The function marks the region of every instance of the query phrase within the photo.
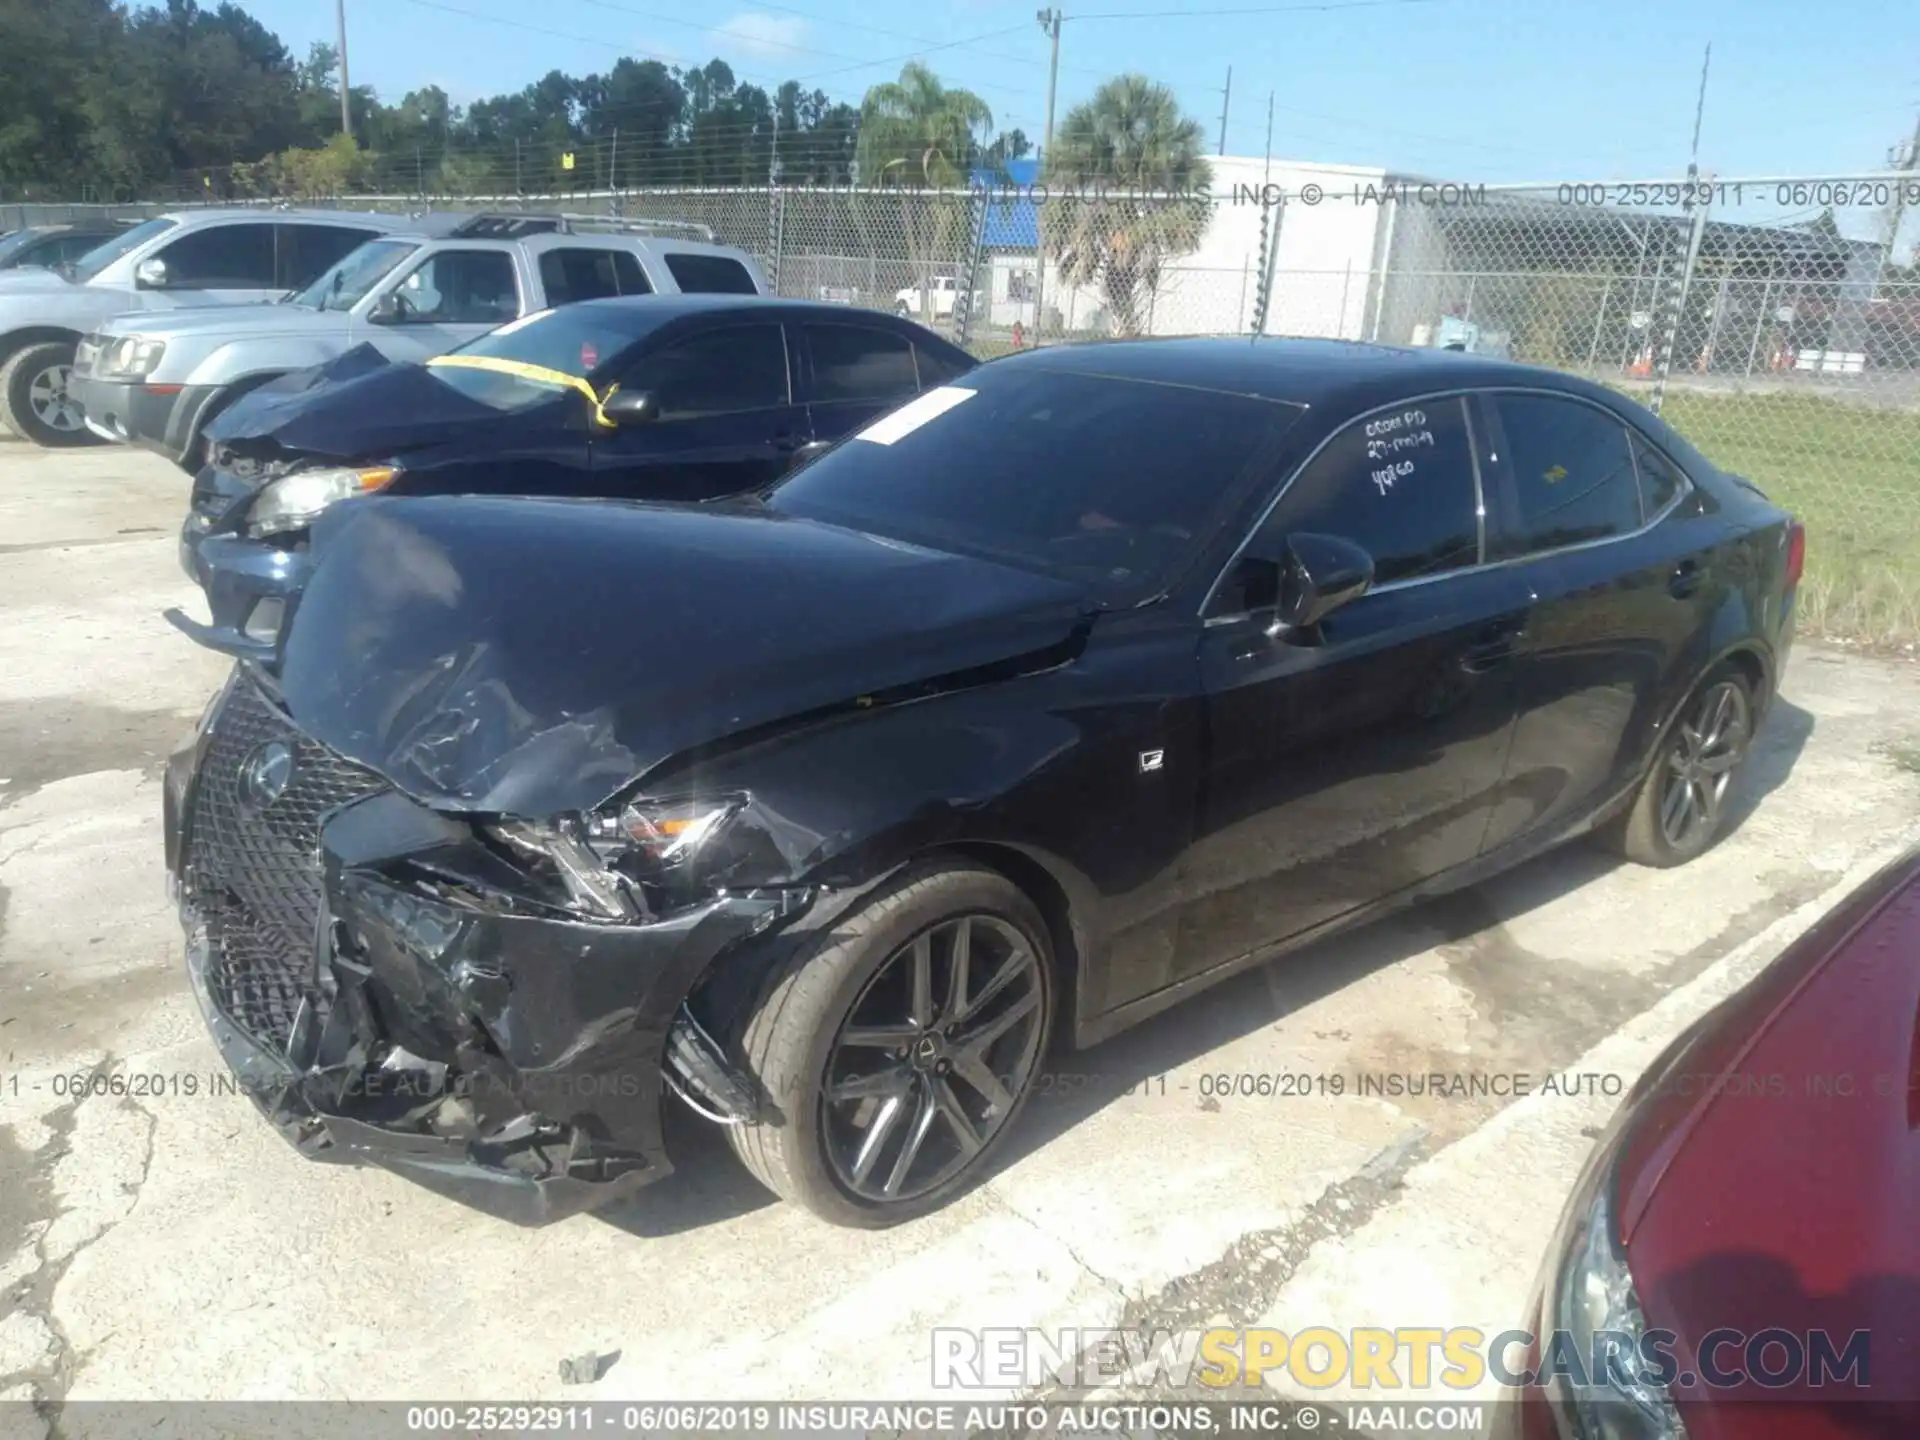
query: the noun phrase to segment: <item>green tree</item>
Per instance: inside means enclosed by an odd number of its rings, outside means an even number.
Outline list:
[[[948,87],[927,67],[917,61],[906,64],[897,80],[869,88],[862,104],[856,154],[860,182],[898,189],[901,227],[908,255],[918,282],[923,320],[931,320],[932,280],[937,260],[953,270],[965,247],[971,206],[956,191],[965,187],[982,151],[984,135],[993,128],[993,115],[985,102],[968,90]],[[946,193],[933,195],[913,193],[930,189]]]
[[[1182,113],[1171,88],[1132,73],[1105,82],[1088,101],[1069,110],[1044,161],[1042,179],[1052,188],[1096,194],[1099,198],[1049,204],[1043,212],[1043,245],[1068,285],[1094,285],[1102,293],[1119,334],[1140,334],[1146,304],[1157,290],[1166,262],[1196,250],[1209,217],[1209,206],[1200,198],[1152,198],[1162,196],[1199,197],[1211,183],[1201,123]]]

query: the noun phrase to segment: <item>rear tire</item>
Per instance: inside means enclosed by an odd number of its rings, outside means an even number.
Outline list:
[[[1737,666],[1722,663],[1707,674],[1679,712],[1630,806],[1601,837],[1633,862],[1660,869],[1686,864],[1710,848],[1724,832],[1726,804],[1753,739],[1754,709],[1752,686]]]
[[[1029,898],[1001,874],[973,865],[954,863],[913,869],[885,888],[771,976],[744,1027],[740,1049],[765,1098],[763,1119],[727,1130],[734,1151],[759,1182],[831,1223],[856,1228],[881,1229],[938,1209],[987,1174],[1034,1086],[1053,1019],[1057,989],[1046,924]]]
[[[0,369],[0,421],[20,437],[45,448],[69,448],[104,443],[83,425],[81,408],[67,397],[67,384],[76,347],[72,342],[51,342],[29,346],[13,355]]]

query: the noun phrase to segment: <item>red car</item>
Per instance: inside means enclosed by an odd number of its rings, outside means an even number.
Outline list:
[[[1647,1071],[1604,1134],[1571,1198],[1538,1283],[1526,1328],[1541,1339],[1526,1358],[1537,1382],[1520,1404],[1504,1407],[1495,1433],[1530,1440],[1850,1440],[1865,1436],[1920,1437],[1920,851],[1888,867],[1820,921],[1751,984],[1694,1025]]]

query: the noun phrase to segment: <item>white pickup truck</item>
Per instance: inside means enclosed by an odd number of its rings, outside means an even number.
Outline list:
[[[953,318],[957,298],[962,289],[952,275],[937,275],[930,278],[930,290],[924,294],[918,285],[900,289],[895,296],[896,313],[902,317],[923,320],[944,320]],[[970,303],[976,310],[983,305],[984,293],[975,289]]]

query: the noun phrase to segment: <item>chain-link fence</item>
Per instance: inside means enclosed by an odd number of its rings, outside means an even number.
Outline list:
[[[676,188],[538,196],[355,196],[334,205],[393,210],[567,209],[703,222],[720,241],[751,251],[780,295],[897,311],[944,330],[985,357],[1027,345],[1119,335],[1258,334],[1324,337],[1470,350],[1585,374],[1653,406],[1719,463],[1749,477],[1806,519],[1811,534],[1803,623],[1825,634],[1911,644],[1920,633],[1920,268],[1893,263],[1902,210],[1920,212],[1920,175],[1516,187],[1442,185],[1362,171],[1292,170],[1278,184],[1255,162],[1222,161],[1207,196],[985,186],[952,192],[844,188]],[[0,207],[0,225],[73,217],[81,207],[10,206]]]

